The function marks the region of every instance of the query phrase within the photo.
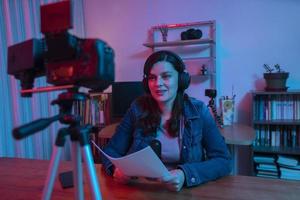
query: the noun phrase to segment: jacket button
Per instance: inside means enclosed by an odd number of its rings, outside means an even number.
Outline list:
[[[183,149],[186,149],[186,146],[183,146]]]
[[[193,183],[195,183],[195,178],[193,176],[191,179],[192,184]]]

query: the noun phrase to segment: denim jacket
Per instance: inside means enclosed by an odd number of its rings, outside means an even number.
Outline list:
[[[182,137],[182,147],[180,153],[180,162],[178,167],[184,171],[185,177],[185,185],[188,187],[195,186],[217,178],[230,174],[232,165],[231,158],[224,140],[209,111],[206,105],[202,102],[188,96],[184,103],[184,129]],[[112,157],[121,157],[140,150],[148,146],[155,137],[154,135],[149,135],[145,136],[142,129],[135,126],[136,123],[142,113],[136,102],[133,102],[131,106],[128,110],[120,124],[117,128],[115,133],[108,144],[103,150]],[[103,165],[107,174],[112,175],[113,171],[112,163],[103,155]]]

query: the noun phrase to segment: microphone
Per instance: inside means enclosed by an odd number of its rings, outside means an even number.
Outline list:
[[[160,160],[161,158],[161,142],[159,140],[155,139],[150,142],[150,146],[155,153],[159,158]]]

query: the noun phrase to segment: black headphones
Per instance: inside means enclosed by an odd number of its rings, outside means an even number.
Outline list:
[[[150,90],[148,86],[148,76],[153,65],[158,62],[162,61],[166,61],[171,63],[179,74],[178,79],[178,90],[182,92],[189,87],[190,82],[191,78],[189,74],[186,70],[185,65],[181,58],[176,54],[170,51],[164,50],[159,51],[155,52],[148,57],[144,65],[143,85],[144,87],[145,92],[150,93]]]

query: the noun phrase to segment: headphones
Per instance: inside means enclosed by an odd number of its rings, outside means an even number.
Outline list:
[[[174,67],[177,72],[178,70],[178,90],[182,92],[189,87],[190,82],[191,78],[189,74],[186,70],[185,65],[181,58],[176,54],[170,51],[164,50],[159,51],[155,52],[148,57],[144,65],[143,85],[144,89],[146,93],[150,93],[150,90],[148,84],[148,76],[153,65],[157,63],[158,62],[163,61],[170,62]]]

